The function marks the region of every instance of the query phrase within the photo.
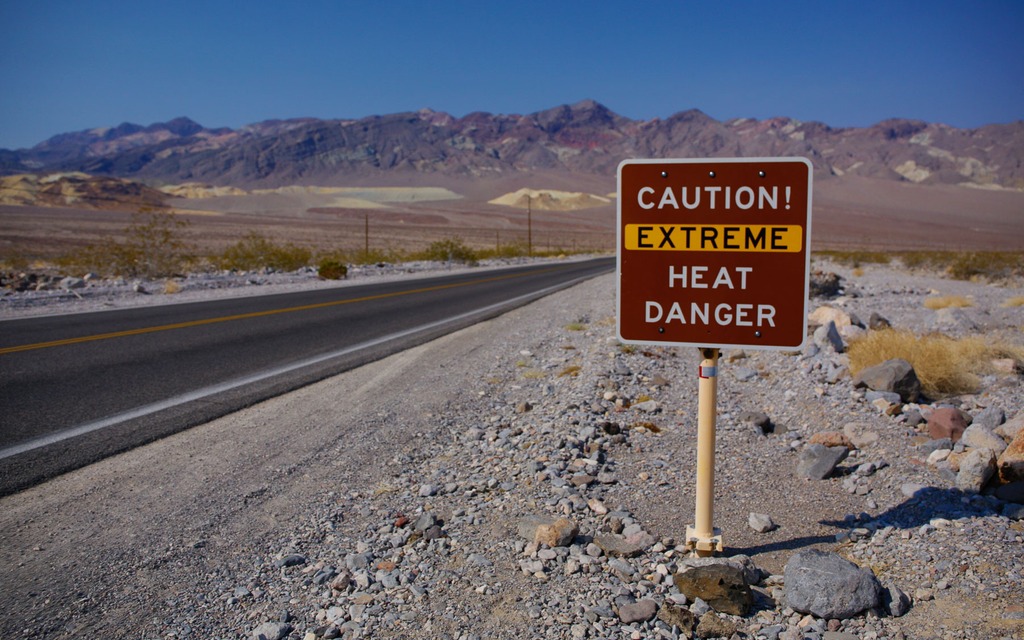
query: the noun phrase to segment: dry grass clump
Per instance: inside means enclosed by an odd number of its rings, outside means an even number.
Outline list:
[[[1001,306],[1005,308],[1017,307],[1024,306],[1024,296],[1015,296],[1006,300]]]
[[[850,368],[854,375],[864,369],[890,359],[899,358],[907,360],[913,367],[921,383],[923,393],[930,398],[934,398],[977,391],[980,382],[978,376],[992,371],[992,360],[998,358],[1011,358],[1019,363],[1024,362],[1024,348],[1000,343],[993,343],[981,337],[955,339],[939,334],[918,336],[909,331],[889,330],[869,332],[865,337],[851,342],[848,352]]]
[[[1024,253],[988,251],[974,252],[939,251],[912,251],[899,254],[899,259],[908,269],[923,268],[944,272],[954,279],[969,280],[980,278],[991,280],[999,280],[1024,275]]]
[[[946,308],[964,308],[973,306],[973,302],[966,297],[954,295],[940,296],[928,298],[924,301],[925,308],[936,310]]]

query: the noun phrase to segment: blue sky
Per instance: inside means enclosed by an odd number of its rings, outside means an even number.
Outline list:
[[[591,97],[628,118],[649,119],[696,107],[715,118],[786,116],[841,126],[866,126],[890,117],[907,117],[965,127],[1024,119],[1024,1],[851,2],[577,1],[320,1],[56,1],[0,0],[0,148],[26,148],[58,133],[129,122],[148,124],[186,115],[208,127],[235,127],[265,119],[299,117],[348,118],[429,108],[460,116],[470,112],[527,113]]]

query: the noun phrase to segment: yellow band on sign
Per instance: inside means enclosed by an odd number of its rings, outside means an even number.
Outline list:
[[[785,252],[797,252],[802,251],[803,227],[799,225],[705,225],[651,224],[626,224],[623,245],[626,250],[683,251]]]

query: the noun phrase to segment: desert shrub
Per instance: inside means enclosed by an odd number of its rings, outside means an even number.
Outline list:
[[[258,233],[252,232],[241,240],[230,246],[218,257],[213,257],[212,262],[220,268],[227,270],[254,270],[266,268],[282,271],[293,271],[310,264],[313,255],[309,249],[289,243],[277,244]]]
[[[1015,307],[1019,307],[1024,306],[1024,296],[1015,296],[1010,298],[1003,302],[1001,306],[1006,308]]]
[[[460,238],[455,238],[436,241],[430,244],[428,248],[421,253],[417,255],[420,259],[436,261],[450,261],[466,263],[473,263],[477,261],[477,257],[474,251],[463,243]]]
[[[1024,361],[1024,349],[991,341],[980,337],[953,339],[940,334],[918,336],[908,331],[890,329],[870,332],[865,336],[851,342],[848,352],[851,372],[855,375],[864,369],[890,359],[899,358],[907,360],[914,368],[926,396],[933,398],[976,391],[979,384],[978,375],[988,372],[991,367],[991,361],[996,358],[1011,358],[1019,362]]]
[[[966,252],[956,254],[946,269],[948,274],[955,279],[968,280],[976,277],[980,277],[992,280],[998,280],[1020,275],[1024,275],[1024,254],[1005,252]]]
[[[476,252],[478,259],[507,258],[513,258],[524,257],[529,254],[526,243],[522,242],[515,242],[517,243],[503,244],[493,248],[479,250]]]
[[[924,304],[925,308],[936,310],[946,308],[964,308],[973,306],[973,302],[965,297],[956,295],[950,295],[946,296],[941,296],[926,298]]]
[[[367,250],[360,250],[352,253],[348,262],[359,265],[363,265],[401,262],[407,259],[407,255],[400,251],[389,249],[371,249]]]
[[[65,271],[81,273],[94,272],[105,275],[151,278],[175,276],[183,274],[194,260],[191,246],[183,237],[182,232],[189,224],[172,213],[160,212],[141,212],[133,215],[131,224],[125,229],[121,240],[111,238],[100,243],[62,256],[57,261],[58,267]]]
[[[347,278],[348,266],[338,260],[330,259],[322,259],[318,265],[318,274],[320,278],[335,280]]]
[[[942,272],[955,279],[966,280],[981,278],[992,280],[1001,280],[1012,277],[1024,275],[1024,254],[1013,252],[984,251],[978,252],[933,251],[914,251],[899,254],[901,263],[909,269],[929,269]]]

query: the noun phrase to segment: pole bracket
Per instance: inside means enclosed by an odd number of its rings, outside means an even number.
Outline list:
[[[723,546],[721,530],[718,527],[714,528],[711,536],[701,535],[696,531],[695,527],[688,525],[686,528],[684,549],[701,557],[710,556],[723,551]]]

